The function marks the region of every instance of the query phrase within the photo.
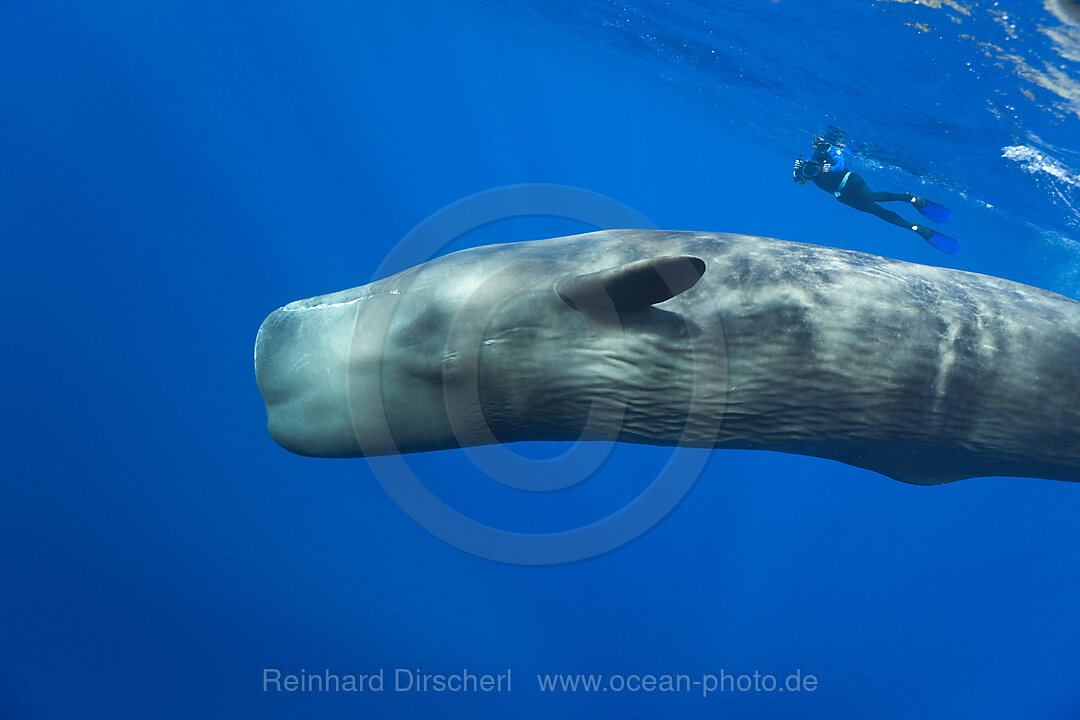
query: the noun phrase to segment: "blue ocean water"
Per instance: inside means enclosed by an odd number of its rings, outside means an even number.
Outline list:
[[[92,3],[11,0],[0,7],[0,233],[3,237],[7,459],[0,515],[0,718],[133,717],[517,717],[1080,718],[1080,553],[1075,546],[1080,487],[1043,480],[983,477],[926,489],[825,460],[759,452],[715,452],[686,498],[651,531],[612,552],[571,564],[529,568],[468,555],[419,526],[390,498],[367,463],[292,456],[272,442],[251,367],[255,333],[265,315],[289,301],[367,283],[400,239],[438,210],[481,191],[530,182],[578,187],[622,203],[662,228],[740,232],[822,244],[1001,276],[1080,298],[1077,235],[1080,218],[1080,22],[1076,2],[796,2],[366,2]],[[530,533],[571,529],[615,511],[643,490],[669,460],[670,449],[618,445],[593,478],[561,493],[522,493],[492,482],[463,451],[410,456],[409,467],[447,504],[489,525]],[[876,188],[908,189],[951,206],[961,253],[947,257],[911,235],[790,182],[791,162],[818,132],[843,140],[853,164]],[[756,688],[677,692],[611,686],[613,676],[754,677],[815,677],[796,692]],[[452,239],[442,250],[589,230],[574,219],[524,217],[487,225]],[[397,669],[424,674],[513,674],[510,692],[394,691]],[[386,674],[383,692],[278,691],[264,682],[268,668],[286,674]],[[609,691],[542,692],[538,674],[603,674]],[[556,457],[561,449],[538,444],[515,449],[531,459]]]

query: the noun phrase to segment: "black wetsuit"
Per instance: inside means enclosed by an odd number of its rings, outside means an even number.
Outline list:
[[[880,202],[900,202],[913,203],[916,198],[909,193],[876,192],[871,190],[865,181],[854,171],[819,172],[812,180],[817,186],[835,196],[841,202],[858,210],[872,214],[890,223],[911,230],[915,224],[908,221],[899,215],[876,204]],[[827,145],[822,145],[814,152],[813,161],[824,163],[831,161]]]

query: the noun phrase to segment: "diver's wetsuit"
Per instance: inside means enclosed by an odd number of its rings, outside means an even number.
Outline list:
[[[816,185],[837,197],[839,201],[858,210],[873,214],[890,223],[910,230],[913,224],[899,215],[876,204],[880,202],[901,202],[912,203],[914,195],[904,193],[895,193],[880,191],[872,191],[864,180],[856,173],[849,171],[843,173],[823,172],[812,180]],[[843,188],[839,190],[842,182]]]
[[[817,186],[833,195],[841,202],[858,210],[872,214],[890,223],[910,230],[914,225],[899,215],[876,204],[880,202],[899,202],[914,203],[917,198],[909,193],[876,192],[871,190],[865,181],[856,172],[844,170],[843,157],[839,149],[822,145],[814,153],[813,160],[822,163],[832,163],[827,171],[819,172],[812,180]]]

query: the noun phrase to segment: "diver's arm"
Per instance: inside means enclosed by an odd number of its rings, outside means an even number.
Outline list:
[[[826,153],[828,158],[823,164],[822,168],[824,172],[843,172],[845,163],[842,151],[834,146],[830,146]]]
[[[824,141],[815,143],[815,151],[812,159],[821,164],[822,172],[842,172],[844,168],[844,161],[842,150]]]

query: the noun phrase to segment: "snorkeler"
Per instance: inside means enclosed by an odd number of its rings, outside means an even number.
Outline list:
[[[855,172],[844,169],[844,158],[841,150],[822,138],[816,137],[813,144],[814,152],[810,160],[804,161],[801,156],[795,161],[793,180],[803,185],[812,180],[817,186],[833,195],[841,202],[858,210],[872,214],[892,224],[914,231],[936,248],[947,253],[956,253],[960,245],[956,240],[922,225],[912,224],[899,215],[880,206],[879,202],[908,202],[926,217],[935,222],[944,223],[952,216],[951,211],[945,207],[908,193],[875,192],[871,190],[865,181]]]

